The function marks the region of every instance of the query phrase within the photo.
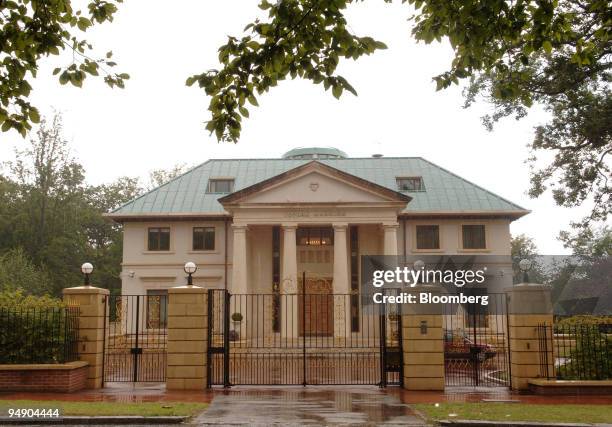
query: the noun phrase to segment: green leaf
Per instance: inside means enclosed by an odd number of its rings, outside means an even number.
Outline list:
[[[545,40],[542,44],[542,46],[548,55],[549,54],[552,52],[552,45],[549,40]]]
[[[257,100],[254,95],[249,95],[247,99],[252,105],[257,106],[259,105]]]
[[[38,110],[35,108],[31,108],[29,111],[29,116],[30,120],[34,123],[39,123],[40,121],[40,116]]]
[[[342,86],[341,86],[337,84],[333,86],[332,91],[333,96],[337,99],[339,99],[341,95],[343,90]]]

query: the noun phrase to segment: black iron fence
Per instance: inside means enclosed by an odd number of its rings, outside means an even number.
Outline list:
[[[231,294],[216,290],[209,292],[209,312],[208,353],[209,385],[308,385],[373,384],[378,385],[399,384],[401,377],[401,317],[392,313],[385,313],[380,310],[365,310],[350,303],[355,294],[312,293],[278,294]]]
[[[146,295],[109,295],[106,300],[104,359],[104,382],[163,382],[166,378],[167,336],[167,320],[168,298],[166,294],[150,294]]]
[[[0,364],[64,363],[78,360],[78,307],[54,308],[24,308],[0,307]]]
[[[490,293],[488,297],[488,305],[484,306],[475,303],[463,304],[445,304],[443,314],[445,379],[446,386],[508,387],[510,385],[511,367],[509,352],[508,320],[507,311],[507,298],[505,294],[498,294]]]
[[[562,325],[555,325],[539,324],[538,331],[540,362],[540,375],[545,378],[553,378],[565,380],[603,380],[612,379],[612,334],[606,325],[588,324]]]

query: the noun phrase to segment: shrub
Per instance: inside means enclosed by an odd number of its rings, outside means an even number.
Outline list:
[[[0,292],[0,364],[41,363],[63,363],[77,359],[78,321],[78,308],[70,306],[58,299],[46,296],[40,297],[25,295],[20,291]]]
[[[555,325],[557,326],[580,325],[595,325],[612,324],[612,316],[605,316],[583,315],[576,315],[574,316],[568,317],[560,319]]]
[[[586,324],[578,325],[577,324],[557,327],[556,334],[562,334],[566,337],[569,337],[576,342],[572,345],[570,340],[570,349],[566,362],[557,367],[557,375],[559,379],[570,380],[603,380],[612,379],[612,337],[600,331],[600,327],[596,324]],[[566,352],[565,346],[567,342],[564,340],[563,351]],[[559,353],[560,348],[556,348]]]

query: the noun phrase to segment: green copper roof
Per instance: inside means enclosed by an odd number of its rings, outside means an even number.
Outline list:
[[[322,163],[393,190],[397,190],[396,177],[422,177],[425,191],[405,193],[414,199],[408,203],[404,213],[421,213],[450,212],[460,214],[498,212],[522,214],[527,212],[523,208],[464,179],[422,158],[401,158],[384,157],[380,158],[351,158],[318,160]],[[234,178],[234,191],[237,191],[313,160],[275,159],[212,159],[194,168],[182,175],[115,210],[110,216],[123,216],[185,214],[219,215],[226,213],[217,200],[226,194],[206,194],[209,178]]]

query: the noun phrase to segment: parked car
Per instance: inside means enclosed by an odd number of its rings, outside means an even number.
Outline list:
[[[474,359],[474,358],[480,362],[483,362],[492,358],[497,354],[495,347],[490,344],[482,344],[476,343],[463,333],[456,331],[446,330],[444,336],[444,343],[445,357],[448,359]]]

